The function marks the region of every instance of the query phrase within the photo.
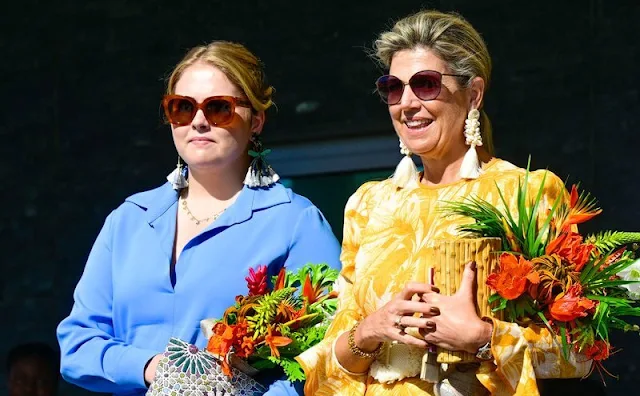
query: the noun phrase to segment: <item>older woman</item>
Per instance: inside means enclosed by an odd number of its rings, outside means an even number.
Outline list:
[[[472,286],[475,278],[475,265],[467,264],[459,292],[450,296],[440,295],[437,289],[426,284],[428,269],[433,266],[434,240],[457,238],[457,225],[468,223],[469,219],[441,216],[442,202],[458,200],[471,195],[478,196],[501,208],[496,186],[507,192],[507,200],[511,210],[516,209],[514,192],[525,171],[492,155],[491,131],[487,116],[482,109],[484,95],[489,84],[491,61],[485,44],[476,30],[460,16],[431,11],[423,11],[398,21],[391,31],[381,34],[375,44],[377,57],[390,73],[377,80],[378,93],[386,104],[404,157],[392,179],[364,184],[351,198],[346,205],[342,261],[343,265],[339,311],[323,342],[299,357],[308,376],[305,392],[311,395],[406,395],[455,394],[474,395],[483,393],[534,395],[538,393],[536,377],[578,377],[587,373],[590,365],[575,358],[565,362],[547,329],[519,327],[515,324],[477,317]],[[434,384],[419,379],[421,360],[428,342],[449,350],[476,353],[477,362],[441,368],[440,381]],[[543,188],[544,202],[548,204],[566,193],[563,183],[549,172],[541,185],[545,172],[537,171],[529,175],[530,189]],[[410,154],[420,156],[424,172],[416,173]],[[403,330],[407,327],[418,328],[425,337],[414,337]]]
[[[207,318],[220,318],[238,294],[246,293],[245,278],[250,268],[266,264],[269,275],[276,275],[283,266],[293,270],[307,263],[327,263],[336,269],[339,265],[339,245],[321,212],[308,200],[277,183],[277,174],[265,163],[260,138],[265,121],[265,111],[272,103],[272,88],[267,83],[262,64],[255,55],[239,44],[219,41],[192,49],[172,71],[163,104],[178,154],[187,163],[185,168],[180,161],[166,184],[155,189],[133,195],[109,215],[95,243],[74,294],[75,304],[70,314],[57,328],[62,354],[62,374],[66,380],[93,391],[127,395],[143,395],[154,378],[161,355],[171,336],[202,347],[208,343],[200,329],[200,321]],[[279,381],[276,375],[262,380],[270,395],[298,394],[289,382]]]

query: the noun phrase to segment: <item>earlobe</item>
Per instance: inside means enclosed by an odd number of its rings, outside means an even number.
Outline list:
[[[265,120],[265,113],[263,112],[258,112],[257,114],[253,114],[251,118],[251,132],[255,134],[260,134],[263,128]]]

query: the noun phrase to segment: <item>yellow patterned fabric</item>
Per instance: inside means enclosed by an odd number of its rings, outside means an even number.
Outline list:
[[[500,199],[496,185],[503,191],[511,211],[516,214],[516,192],[519,181],[524,181],[525,171],[503,160],[494,159],[484,166],[484,173],[476,180],[463,180],[450,184],[431,187],[422,185],[415,190],[397,189],[390,180],[365,183],[348,201],[345,211],[343,248],[341,258],[343,267],[339,284],[340,292],[338,312],[323,341],[298,357],[307,377],[305,394],[318,396],[327,395],[433,395],[432,385],[414,377],[387,384],[378,382],[368,375],[355,375],[344,370],[339,364],[333,352],[333,345],[338,336],[352,328],[357,321],[382,307],[411,280],[426,282],[435,240],[459,237],[456,226],[469,223],[470,219],[457,216],[444,217],[440,211],[443,202],[460,200],[470,196],[482,197],[500,209],[504,207]],[[590,365],[574,355],[569,362],[562,359],[559,344],[546,328],[531,327],[523,328],[511,323],[494,320],[492,346],[495,362],[486,362],[481,365],[476,376],[492,394],[538,395],[536,378],[558,378],[581,377],[588,372]],[[529,174],[530,195],[536,194],[546,173],[543,195],[544,206],[541,213],[546,213],[558,195],[568,196],[562,180],[551,172],[536,171]]]

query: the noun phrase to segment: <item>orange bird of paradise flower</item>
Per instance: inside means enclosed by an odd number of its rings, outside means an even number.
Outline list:
[[[583,223],[589,220],[602,212],[602,209],[598,208],[595,200],[588,194],[579,194],[576,185],[574,184],[571,189],[569,207],[562,217],[560,224],[560,231],[569,231],[572,225],[575,225]]]

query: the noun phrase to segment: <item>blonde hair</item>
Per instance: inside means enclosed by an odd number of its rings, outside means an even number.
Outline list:
[[[398,52],[422,47],[430,50],[447,63],[450,73],[469,77],[459,78],[459,82],[464,82],[463,86],[468,87],[475,77],[481,77],[485,83],[485,93],[489,86],[492,64],[486,44],[478,32],[460,15],[453,13],[446,13],[430,10],[425,10],[411,15],[397,21],[391,30],[380,34],[374,45],[375,56],[382,66],[389,69],[393,56]],[[484,148],[493,155],[493,146],[491,125],[489,119],[484,110],[480,109],[481,113],[480,127]]]
[[[217,68],[223,72],[231,82],[244,92],[252,106],[254,111],[263,111],[273,105],[272,96],[275,90],[272,86],[268,85],[262,62],[243,45],[226,41],[214,41],[205,46],[199,46],[192,48],[174,68],[168,79],[166,93],[175,94],[175,87],[185,69],[198,62],[204,62]]]

